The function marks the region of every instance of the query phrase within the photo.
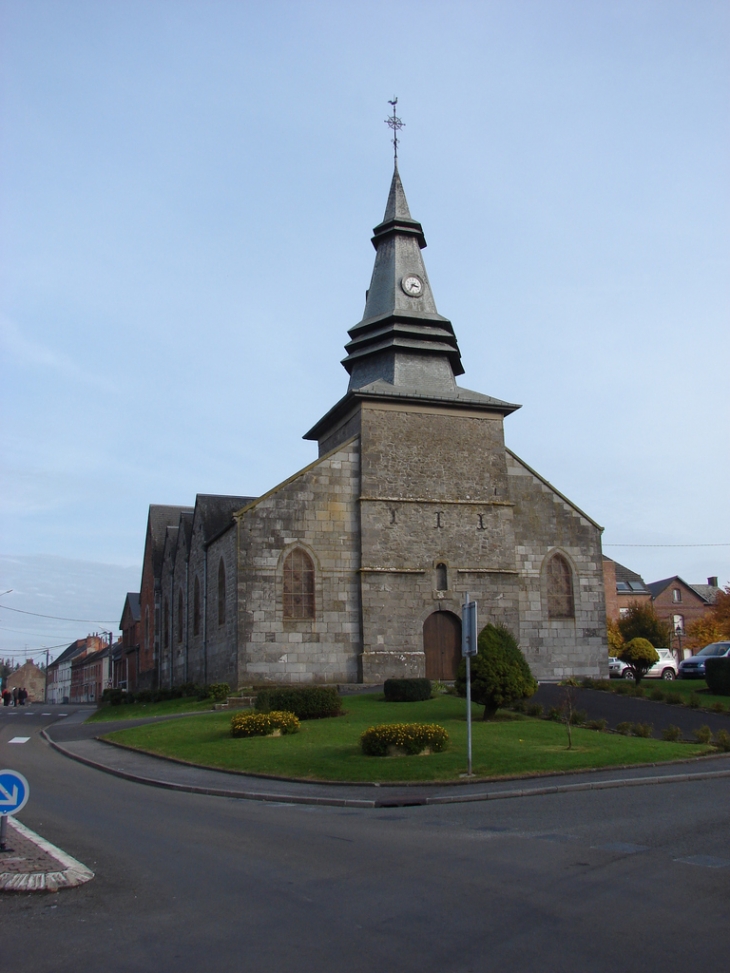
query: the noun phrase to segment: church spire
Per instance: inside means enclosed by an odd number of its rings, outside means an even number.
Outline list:
[[[342,363],[350,374],[350,390],[359,389],[379,380],[393,385],[407,387],[418,393],[444,392],[455,388],[455,376],[463,373],[460,354],[451,322],[438,314],[421,253],[426,244],[422,226],[411,217],[396,160],[383,221],[375,227],[372,241],[376,251],[375,263],[362,320],[348,332],[352,340],[346,346],[347,356]]]

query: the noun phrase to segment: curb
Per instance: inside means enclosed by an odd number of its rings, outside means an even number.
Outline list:
[[[8,824],[24,837],[57,861],[62,867],[55,871],[22,873],[0,872],[0,891],[56,891],[62,888],[76,887],[89,881],[94,878],[94,873],[81,863],[51,843],[41,837],[20,822],[11,817]]]
[[[271,794],[223,788],[211,788],[189,784],[181,784],[154,778],[146,777],[115,769],[76,754],[55,742],[43,730],[41,734],[53,749],[65,756],[95,769],[133,782],[175,791],[244,800],[283,804],[298,804],[369,809],[439,805],[508,799],[555,794],[638,786],[692,782],[702,780],[730,777],[730,770],[631,778],[620,778],[602,781],[589,781],[572,784],[559,784],[507,790],[485,791],[473,794],[462,793],[430,797],[409,796],[368,800],[291,794]]]

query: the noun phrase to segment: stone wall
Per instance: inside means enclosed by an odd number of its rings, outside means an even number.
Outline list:
[[[517,567],[520,575],[520,645],[536,677],[543,680],[558,680],[570,675],[607,677],[608,652],[606,630],[604,584],[600,528],[518,458],[508,451],[508,470],[510,478],[510,495],[515,503],[514,522]],[[572,572],[575,618],[548,618],[546,568],[549,557],[556,552],[561,553],[569,563]]]
[[[360,680],[359,526],[359,446],[357,438],[346,442],[238,513],[238,684],[330,682],[355,682]],[[315,567],[315,616],[313,620],[285,620],[283,616],[283,561],[289,552],[299,546],[310,555]]]
[[[519,593],[514,554],[513,512],[508,490],[501,416],[460,410],[368,403],[362,409],[362,539],[363,669],[365,682],[379,682],[388,677],[424,675],[423,626],[431,612],[445,609],[459,615],[467,591],[480,602],[481,625],[490,619],[517,627]],[[437,589],[436,564],[447,565],[447,590]]]

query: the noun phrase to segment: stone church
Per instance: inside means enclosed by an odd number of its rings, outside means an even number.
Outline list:
[[[396,167],[382,222],[374,229],[375,262],[362,320],[351,329],[343,363],[350,380],[345,394],[303,437],[318,444],[318,459],[260,497],[198,495],[194,507],[150,507],[140,601],[139,684],[226,681],[233,686],[267,683],[378,683],[395,675],[453,679],[460,657],[460,612],[466,591],[478,601],[480,625],[501,621],[515,633],[537,679],[607,674],[607,647],[600,526],[504,445],[503,420],[520,406],[456,385],[464,370],[452,322],[438,313],[421,252],[426,245],[422,225],[412,218]]]

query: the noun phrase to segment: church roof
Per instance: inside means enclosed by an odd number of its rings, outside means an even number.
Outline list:
[[[412,219],[397,166],[394,171],[383,221],[374,228],[372,241],[376,251],[375,262],[362,320],[349,331],[352,340],[346,345],[347,356],[342,362],[351,376],[356,362],[390,351],[438,354],[447,357],[455,376],[464,372],[456,338],[450,321],[438,314],[421,253],[426,244],[421,224]]]
[[[177,527],[181,513],[194,511],[192,507],[151,504],[149,508],[148,523],[148,529],[152,546],[152,558],[153,574],[155,578],[159,578],[164,550],[167,527],[173,526]]]

